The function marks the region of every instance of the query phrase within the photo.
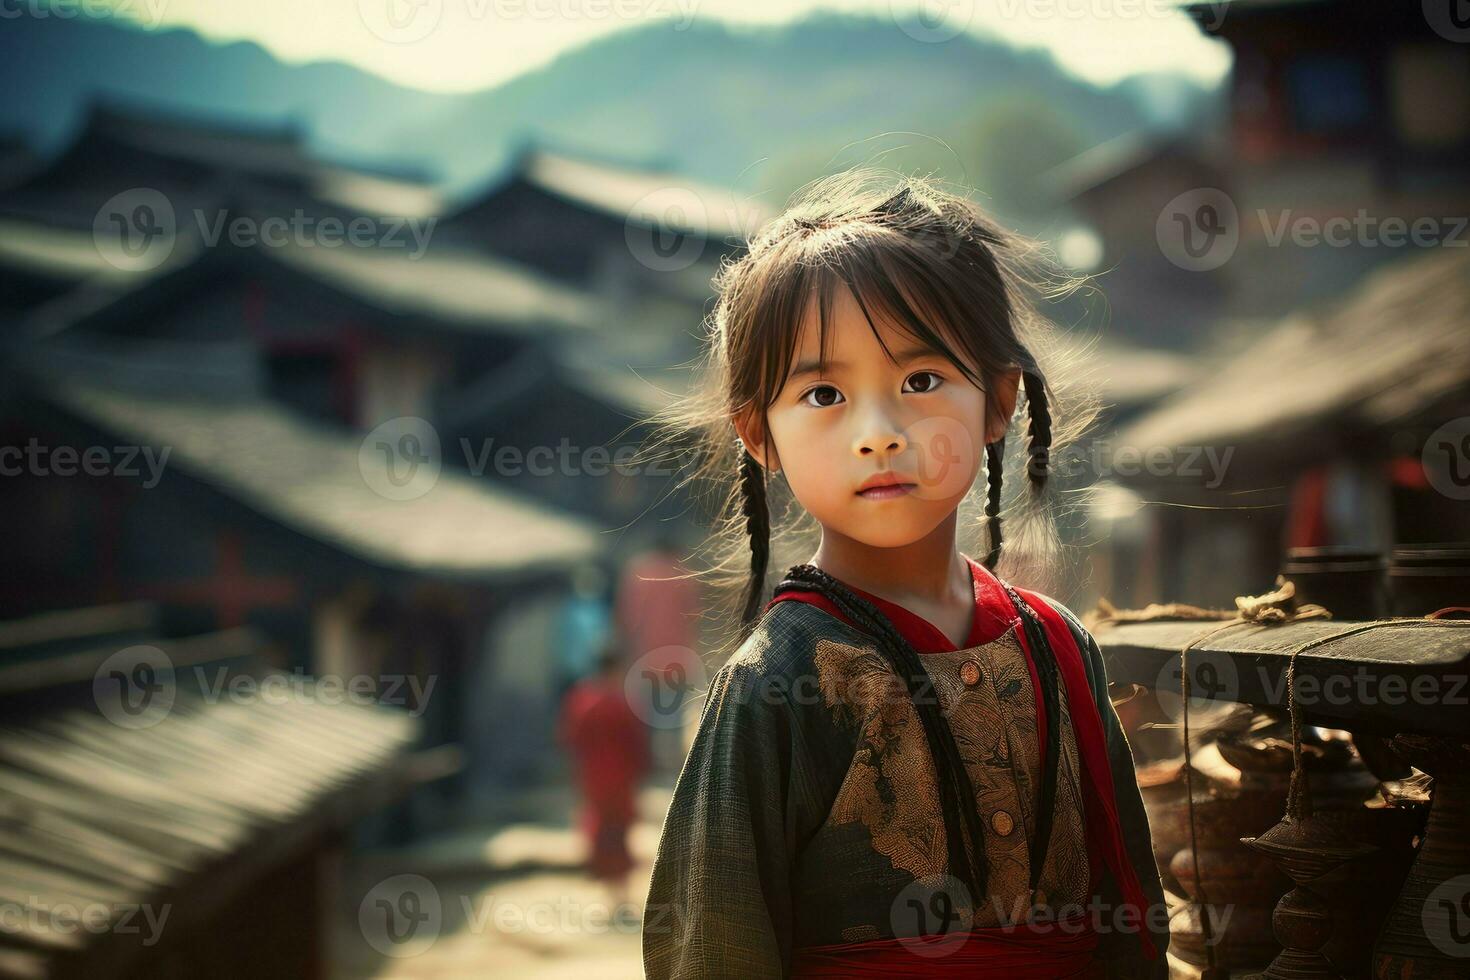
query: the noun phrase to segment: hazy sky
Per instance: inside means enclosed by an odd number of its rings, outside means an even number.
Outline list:
[[[716,18],[734,23],[775,24],[820,8],[870,12],[883,18],[918,12],[924,26],[913,32],[916,43],[942,44],[962,30],[999,36],[1021,45],[1046,47],[1067,68],[1090,81],[1110,82],[1138,71],[1173,69],[1207,82],[1221,78],[1229,63],[1224,45],[1204,36],[1173,0],[764,0],[224,0],[104,0],[120,13],[149,26],[188,26],[215,40],[254,40],[286,61],[344,60],[408,86],[447,91],[485,88],[543,64],[570,47],[644,21],[667,21],[672,41],[695,18]]]

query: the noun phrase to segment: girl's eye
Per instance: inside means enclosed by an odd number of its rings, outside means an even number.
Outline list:
[[[814,407],[830,407],[843,401],[841,393],[835,388],[829,385],[822,385],[814,388],[805,393],[802,397],[803,402]]]
[[[921,371],[910,375],[905,384],[904,391],[913,391],[919,393],[927,393],[935,390],[942,385],[943,379],[933,371]]]

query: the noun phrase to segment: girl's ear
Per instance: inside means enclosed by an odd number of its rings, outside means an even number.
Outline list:
[[[773,443],[768,440],[763,422],[754,408],[748,408],[734,416],[733,422],[744,448],[771,474],[780,471],[779,456]]]
[[[1004,437],[1007,431],[1016,406],[1022,374],[1021,369],[1017,368],[1009,372],[992,376],[993,398],[988,400],[987,407],[996,409],[993,413],[987,412],[985,439],[987,443],[992,443]]]

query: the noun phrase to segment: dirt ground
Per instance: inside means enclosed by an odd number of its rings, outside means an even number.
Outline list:
[[[334,976],[342,980],[412,980],[507,977],[541,980],[595,980],[641,977],[641,917],[652,862],[669,794],[667,788],[646,789],[640,798],[640,820],[629,837],[636,864],[625,901],[617,904],[606,889],[579,869],[585,845],[569,824],[571,792],[552,786],[534,804],[545,818],[451,834],[402,849],[357,855],[345,864],[333,933]]]

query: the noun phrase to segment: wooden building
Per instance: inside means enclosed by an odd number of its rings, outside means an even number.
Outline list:
[[[182,233],[167,261],[149,272],[122,271],[101,260],[86,233],[13,222],[14,237],[0,251],[18,309],[7,340],[18,349],[33,340],[44,345],[37,353],[61,370],[87,373],[100,356],[109,376],[123,372],[134,386],[263,397],[316,421],[365,433],[391,418],[420,417],[439,429],[444,464],[616,527],[649,512],[664,518],[677,513],[666,476],[601,464],[601,456],[625,458],[644,433],[638,422],[664,397],[659,384],[588,352],[616,344],[617,324],[603,322],[604,305],[592,296],[495,256],[437,248],[416,256],[390,249],[293,243],[271,246],[208,245]],[[263,221],[273,210],[258,206],[231,211]],[[522,463],[494,466],[507,446]],[[548,450],[557,458],[550,470],[536,460]],[[563,442],[576,457],[563,463]]]
[[[1219,167],[1208,161],[1209,151],[1180,137],[1164,138],[1136,130],[1100,144],[1047,172],[1043,181],[1055,203],[1068,207],[1098,239],[1102,249],[1096,265],[1097,284],[1107,298],[1109,338],[1145,347],[1187,352],[1201,345],[1226,306],[1229,290],[1230,268],[1201,272],[1179,267],[1160,247],[1156,219],[1175,198],[1196,188],[1228,186]]]
[[[678,319],[690,310],[701,274],[661,278],[665,292],[629,286],[639,303],[620,304],[559,268],[500,253],[472,234],[446,234],[429,187],[315,159],[292,126],[254,127],[99,106],[62,153],[0,197],[0,314],[3,330],[0,454],[22,460],[19,473],[0,482],[0,522],[13,545],[0,616],[141,598],[159,604],[162,627],[171,634],[249,626],[260,631],[273,664],[316,673],[391,675],[437,686],[421,707],[424,743],[466,745],[464,776],[414,803],[424,826],[446,819],[466,796],[534,777],[552,754],[554,624],[571,572],[589,561],[611,566],[646,546],[655,526],[693,526],[667,475],[620,470],[614,462],[642,439],[637,421],[680,383],[665,376]],[[161,194],[176,216],[148,263],[116,261],[94,225],[104,202],[138,187]],[[554,207],[535,221],[581,246],[608,242],[610,198],[598,204],[585,186],[575,210],[599,215],[596,235]],[[323,242],[312,237],[324,219],[341,225],[362,217],[380,232],[400,226],[398,242]],[[301,217],[309,231],[269,240],[262,230]],[[108,458],[95,473],[69,464],[94,448]],[[210,234],[240,224],[251,237]]]
[[[262,655],[262,636],[247,627],[165,638],[150,603],[129,603],[52,612],[0,623],[0,710],[7,728],[0,744],[0,896],[8,913],[0,938],[0,976],[22,980],[49,978],[328,977],[333,973],[321,923],[337,909],[337,863],[351,824],[401,794],[419,776],[432,775],[430,759],[406,756],[418,726],[406,712],[345,699],[272,669]],[[146,686],[133,688],[137,667],[147,667]]]
[[[1239,222],[1239,240],[1230,264],[1233,315],[1274,317],[1352,288],[1368,270],[1414,251],[1468,240],[1465,229],[1455,232],[1453,216],[1470,214],[1470,46],[1450,18],[1453,5],[1393,4],[1384,6],[1335,0],[1234,0],[1226,5],[1203,4],[1193,9],[1202,29],[1233,47],[1229,117],[1222,157]],[[1419,237],[1412,233],[1416,221],[1429,230]]]
[[[657,167],[594,159],[529,143],[516,153],[507,168],[484,189],[446,212],[438,227],[446,244],[453,242],[502,256],[589,291],[622,313],[619,350],[624,362],[646,370],[684,361],[696,352],[700,325],[712,295],[710,280],[722,256],[740,249],[768,216],[760,205],[731,189],[707,185]]]
[[[1438,247],[1464,247],[1470,233],[1456,217],[1470,213],[1470,48],[1448,17],[1411,4],[1383,8],[1340,0],[1236,0],[1191,6],[1203,32],[1230,45],[1235,59],[1227,84],[1223,126],[1168,134],[1133,131],[1090,149],[1044,176],[1053,202],[1069,207],[1101,243],[1097,282],[1107,297],[1111,332],[1136,343],[1193,351],[1236,345],[1301,306],[1341,296],[1378,265]]]
[[[9,415],[7,444],[46,447],[45,463],[5,480],[6,534],[14,549],[3,594],[12,614],[84,601],[150,600],[161,604],[163,626],[171,633],[250,626],[262,631],[271,662],[284,669],[367,679],[392,677],[396,693],[422,718],[425,744],[465,743],[469,766],[483,776],[514,760],[544,756],[549,735],[530,727],[499,741],[472,738],[473,725],[496,704],[477,696],[510,661],[544,664],[546,699],[552,695],[552,643],[505,645],[522,604],[562,594],[571,569],[600,555],[593,526],[448,468],[429,474],[421,495],[395,500],[374,447],[360,436],[311,423],[264,399],[178,392],[151,394],[74,378],[33,377]],[[423,801],[422,821],[430,827],[451,815],[466,784],[452,784],[441,797]],[[63,448],[104,452],[111,465],[92,475],[64,467]],[[535,704],[536,690],[504,693],[521,704]]]
[[[1196,382],[1121,428],[1115,437],[1116,460],[1113,483],[1132,492],[1112,501],[1106,536],[1114,550],[1103,592],[1122,602],[1179,601],[1228,605],[1233,596],[1271,585],[1289,546],[1342,545],[1386,553],[1393,545],[1470,539],[1470,516],[1463,502],[1436,485],[1431,437],[1447,423],[1470,415],[1470,256],[1464,250],[1449,249],[1383,266],[1337,303],[1315,305],[1280,321],[1253,343],[1208,365]]]
[[[101,208],[115,196],[141,187],[157,191],[170,201],[177,217],[187,218],[196,207],[213,207],[221,198],[251,188],[289,198],[295,207],[318,201],[324,212],[427,218],[438,213],[443,204],[434,186],[422,174],[385,172],[324,160],[310,149],[299,126],[290,122],[268,125],[253,121],[205,118],[160,107],[100,101],[93,105],[73,137],[59,155],[32,168],[22,178],[0,185],[0,216],[89,229]]]
[[[1436,427],[1464,415],[1465,247],[1470,231],[1457,217],[1470,211],[1470,47],[1425,7],[1378,8],[1332,0],[1236,0],[1191,8],[1203,30],[1231,45],[1234,53],[1226,128],[1164,154],[1111,154],[1130,164],[1117,173],[1139,195],[1155,177],[1177,192],[1181,183],[1199,182],[1178,213],[1151,208],[1108,207],[1110,236],[1171,257],[1161,221],[1210,211],[1222,250],[1210,261],[1173,272],[1199,291],[1176,301],[1178,323],[1198,322],[1200,377],[1185,390],[1142,413],[1109,439],[1110,450],[1132,455],[1110,468],[1091,505],[1107,549],[1095,557],[1090,593],[1133,604],[1172,599],[1228,605],[1234,594],[1270,585],[1290,545],[1338,544],[1385,550],[1389,545],[1470,537],[1453,499],[1430,488],[1421,451]]]

